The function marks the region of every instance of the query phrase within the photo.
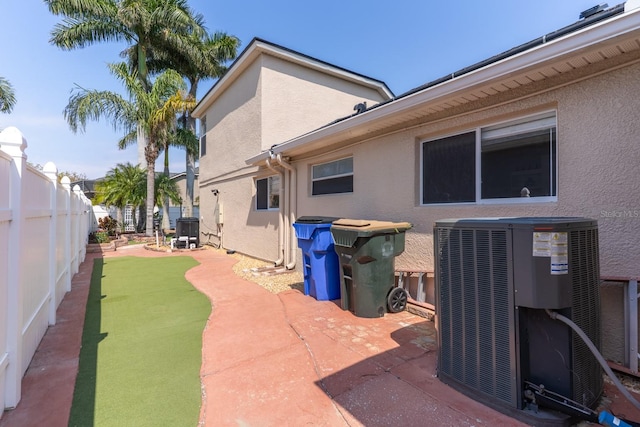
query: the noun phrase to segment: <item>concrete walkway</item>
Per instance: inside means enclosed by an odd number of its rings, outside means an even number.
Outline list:
[[[212,311],[203,334],[203,361],[201,370],[203,397],[200,420],[201,426],[426,426],[517,426],[522,424],[467,397],[440,382],[436,376],[436,338],[434,323],[406,312],[386,315],[377,319],[364,319],[342,310],[335,302],[319,301],[293,290],[274,295],[256,284],[238,277],[231,269],[236,260],[216,250],[188,251],[201,264],[187,272],[186,278],[212,301]],[[97,256],[177,256],[185,253],[167,254],[145,250],[141,247],[126,247],[115,252],[88,256],[73,280],[72,289],[59,308],[57,324],[49,328],[24,378],[22,400],[15,410],[5,412],[0,427],[49,426],[67,426],[76,373],[84,312],[93,260]],[[616,413],[638,420],[640,415],[607,385],[605,399]]]

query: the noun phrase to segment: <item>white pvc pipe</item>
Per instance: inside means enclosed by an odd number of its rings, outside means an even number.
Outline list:
[[[296,196],[297,189],[296,184],[297,179],[296,174],[296,169],[282,159],[282,154],[278,153],[276,157],[278,163],[290,173],[287,174],[287,183],[288,191],[285,187],[285,203],[286,211],[288,211],[288,221],[285,221],[286,224],[285,229],[285,260],[288,254],[288,262],[285,267],[290,270],[294,269],[296,264],[296,248],[295,233],[292,232],[292,225],[295,220],[296,211],[295,207],[297,203]]]
[[[281,266],[284,262],[284,208],[283,204],[279,203],[279,213],[278,236],[278,250],[279,258],[274,262],[274,266]],[[281,170],[277,170],[271,163],[269,158],[266,158],[266,163],[267,167],[275,172],[280,176],[279,201],[283,201],[284,197],[284,172]],[[272,155],[272,158],[276,157]]]

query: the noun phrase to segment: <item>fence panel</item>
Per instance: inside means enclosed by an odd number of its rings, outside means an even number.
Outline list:
[[[56,235],[62,237],[56,240],[56,261],[55,265],[56,275],[55,294],[57,308],[62,300],[66,292],[70,291],[71,287],[70,259],[69,255],[70,247],[70,227],[69,184],[68,179],[60,184],[56,190]]]
[[[9,240],[9,226],[11,218],[11,210],[8,185],[0,185],[0,325],[7,325],[8,321],[8,294],[9,278],[8,274],[9,268],[8,262]],[[5,382],[8,363],[9,358],[8,353],[8,343],[7,328],[0,326],[0,402],[5,402]],[[10,170],[12,163],[12,158],[0,150],[0,182],[5,183],[9,183]]]
[[[52,219],[51,204],[51,181],[43,174],[28,166],[23,177],[23,189],[29,189],[23,192],[23,212],[24,216],[20,262],[22,270],[23,307],[22,318],[23,344],[23,353],[22,374],[24,374],[33,355],[49,324],[48,305],[51,297],[49,286],[49,261],[50,257],[49,246],[50,241],[55,238],[50,231],[50,223]]]
[[[70,290],[71,278],[77,271],[85,256],[90,222],[91,203],[78,188],[74,191],[70,190],[68,177],[63,178],[61,184],[57,184],[57,171],[54,163],[47,163],[41,172],[27,165],[25,151],[27,144],[20,131],[15,128],[8,128],[0,133],[0,418],[4,409],[15,407],[21,399],[21,381],[48,326],[56,322],[55,311],[66,293]]]

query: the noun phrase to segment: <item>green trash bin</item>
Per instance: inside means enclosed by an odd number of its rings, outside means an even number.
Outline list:
[[[339,258],[340,266],[341,305],[343,310],[349,310],[359,317],[372,318],[381,317],[388,312],[398,312],[406,309],[407,294],[404,289],[395,287],[395,257],[401,254],[405,247],[405,231],[411,228],[411,223],[344,219],[332,222],[331,229],[335,250]]]

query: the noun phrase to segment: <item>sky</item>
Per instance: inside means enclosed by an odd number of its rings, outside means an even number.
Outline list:
[[[595,0],[453,0],[445,1],[419,0],[371,1],[349,0],[296,1],[288,0],[188,0],[190,8],[203,15],[209,32],[222,31],[241,40],[240,53],[255,36],[323,61],[384,82],[397,95],[578,21],[581,12],[598,4]],[[0,75],[8,80],[14,88],[17,103],[11,114],[0,113],[0,129],[16,126],[27,140],[27,161],[33,164],[54,163],[59,170],[83,174],[89,179],[100,178],[119,163],[138,163],[135,145],[120,151],[116,145],[121,136],[106,119],[88,124],[84,132],[72,133],[62,114],[74,86],[124,93],[122,86],[108,71],[107,64],[121,61],[119,54],[127,45],[113,42],[97,44],[66,52],[49,43],[51,31],[63,18],[51,14],[42,0],[0,0]],[[169,151],[171,172],[184,172],[185,151],[173,149]],[[199,84],[199,99],[214,84],[215,80],[206,80]]]

